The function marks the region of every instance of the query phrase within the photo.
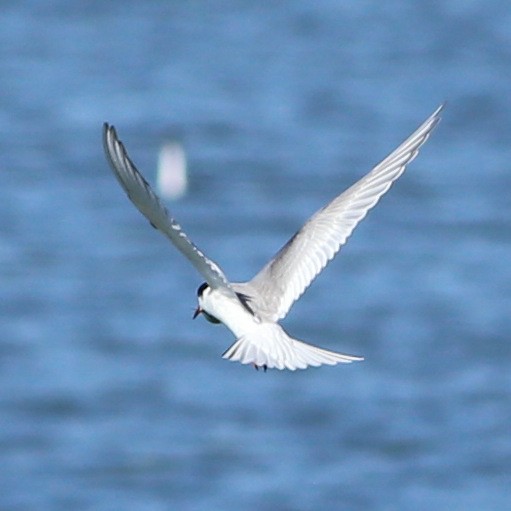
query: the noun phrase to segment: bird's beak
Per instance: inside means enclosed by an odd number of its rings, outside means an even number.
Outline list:
[[[193,315],[193,318],[191,319],[195,319],[199,314],[203,312],[200,306],[198,306]]]

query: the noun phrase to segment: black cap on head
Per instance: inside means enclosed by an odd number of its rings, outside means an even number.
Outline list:
[[[210,286],[206,283],[202,283],[199,287],[197,291],[197,296],[201,297],[205,289],[209,287]]]

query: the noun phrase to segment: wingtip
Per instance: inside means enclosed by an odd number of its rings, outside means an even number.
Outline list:
[[[116,131],[115,126],[105,121],[103,124],[103,134],[105,135],[112,134],[116,135]]]
[[[441,103],[433,113],[431,117],[435,118],[439,120],[440,120],[441,116],[440,115],[446,107],[447,103],[447,101],[445,101]]]
[[[115,128],[107,122],[105,121],[103,124],[102,135],[103,143],[105,150],[107,154],[109,153],[108,146],[108,139],[112,136],[110,135],[115,134]]]

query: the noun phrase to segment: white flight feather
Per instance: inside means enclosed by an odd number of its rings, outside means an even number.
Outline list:
[[[132,202],[149,221],[155,227],[168,237],[172,242],[190,261],[201,274],[212,288],[217,288],[221,287],[230,289],[229,283],[223,272],[218,265],[204,255],[202,251],[189,239],[180,226],[169,214],[167,209],[153,191],[148,183],[135,166],[129,157],[122,143],[118,138],[114,127],[105,123],[103,136],[105,152],[114,174]]]
[[[443,104],[408,138],[386,158],[364,177],[312,216],[305,224],[280,250],[275,256],[252,280],[240,287],[240,291],[254,296],[254,303],[263,318],[274,321],[284,318],[292,305],[303,293],[315,278],[345,243],[357,225],[375,205],[396,179],[402,175],[408,165],[417,155],[420,147],[425,143],[433,129],[439,121]]]

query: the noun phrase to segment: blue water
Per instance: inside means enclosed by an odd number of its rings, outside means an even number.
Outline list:
[[[126,2],[30,1],[4,2],[0,16],[0,452],[0,510],[200,510],[209,511],[416,510],[508,510],[511,502],[511,263],[511,221],[509,199],[511,184],[511,10],[507,1],[393,2],[282,1],[270,3],[229,0],[213,2]],[[169,207],[191,236],[235,280],[249,279],[311,214],[382,159],[444,100],[448,101],[443,121],[408,171],[356,231],[349,243],[296,305],[283,324],[291,334],[324,347],[367,357],[363,363],[297,372],[260,372],[219,358],[233,340],[227,329],[191,319],[200,278],[164,238],[158,235],[127,200],[107,166],[101,147],[101,123],[114,123],[137,165],[153,182],[158,148],[169,137],[180,140],[187,152],[190,171],[189,195]]]

